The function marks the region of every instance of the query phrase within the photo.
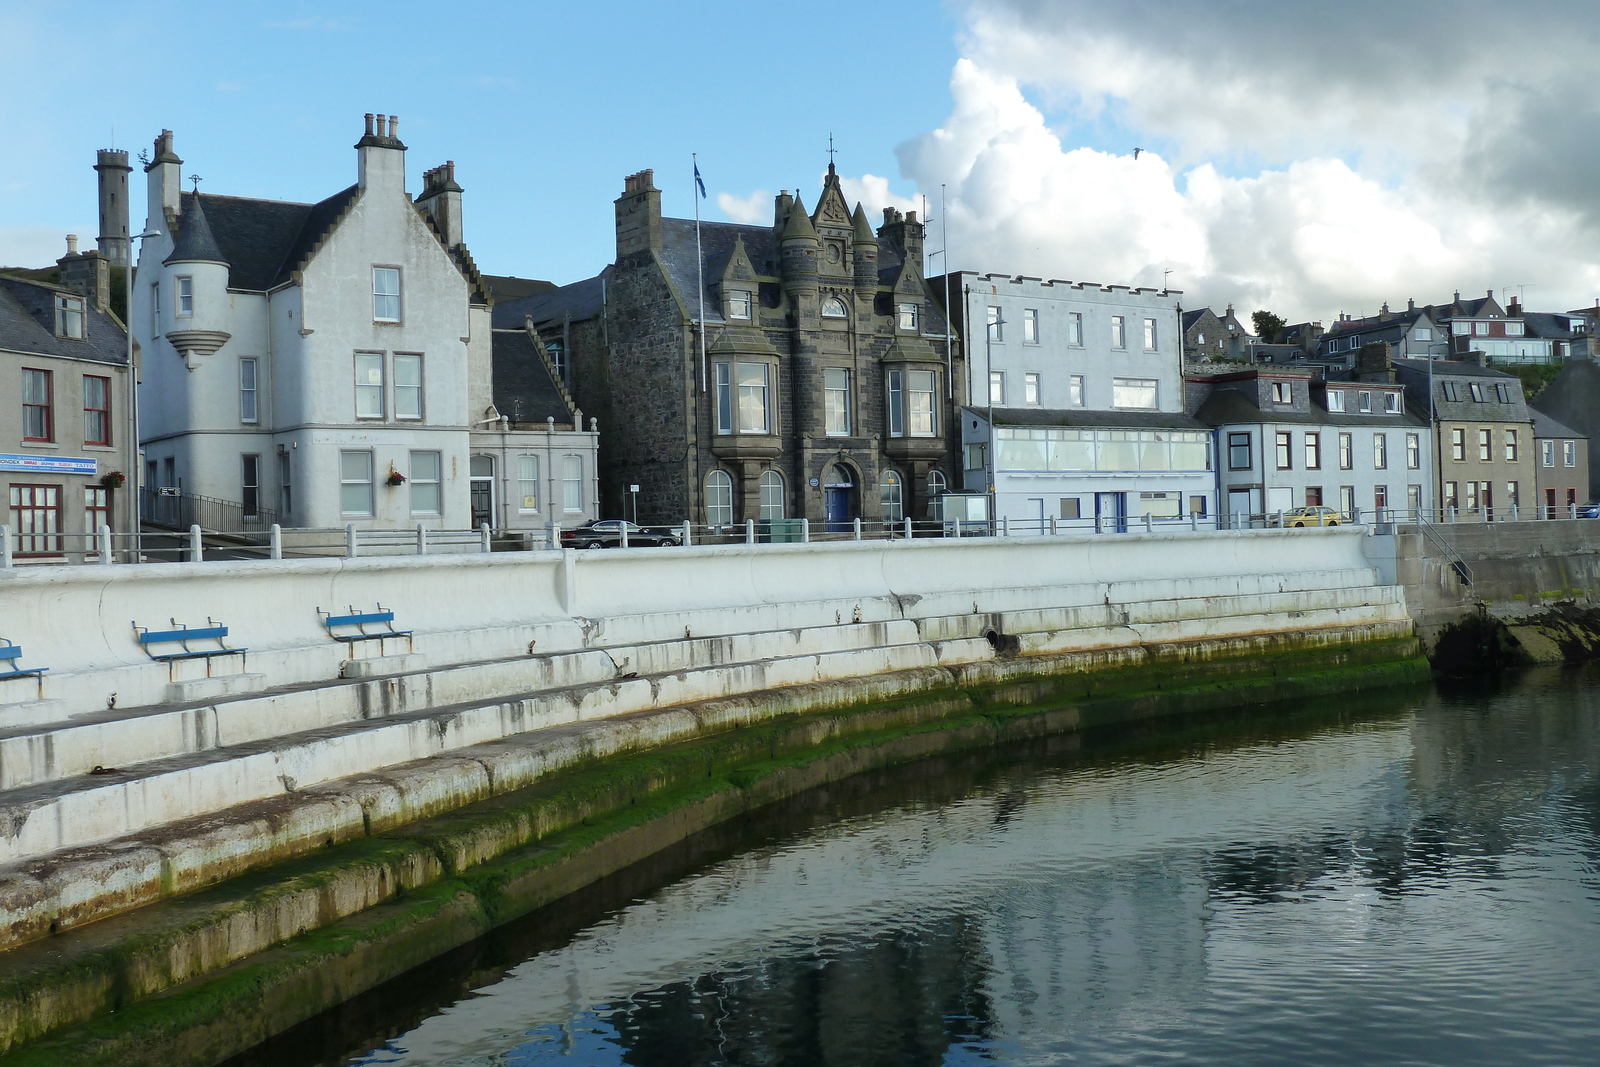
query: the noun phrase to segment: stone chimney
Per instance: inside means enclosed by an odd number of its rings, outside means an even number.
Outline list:
[[[615,202],[616,234],[616,253],[619,260],[625,256],[652,251],[659,254],[662,250],[661,193],[653,184],[653,169],[645,169],[626,177],[624,192]]]
[[[180,210],[181,172],[183,160],[176,155],[173,148],[173,131],[164,129],[155,140],[153,158],[144,166],[147,175],[148,205],[147,226],[169,231]]]
[[[462,224],[462,188],[456,183],[453,160],[423,173],[424,187],[417,203],[432,219],[446,247],[452,248],[464,243]]]
[[[94,250],[80,253],[78,249],[78,234],[68,234],[66,238],[67,254],[57,261],[62,285],[83,295],[102,311],[108,309],[111,294],[110,275],[110,264],[106,257]]]
[[[878,238],[893,252],[893,258],[899,262],[913,262],[921,271],[923,253],[924,227],[917,219],[916,211],[902,213],[892,207],[884,209],[884,224],[878,231]]]
[[[398,116],[367,113],[365,117],[365,133],[355,145],[358,152],[358,183],[362,193],[375,189],[405,194],[405,145],[397,138]]]

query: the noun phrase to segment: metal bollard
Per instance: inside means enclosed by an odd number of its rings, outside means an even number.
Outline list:
[[[801,518],[801,539],[802,543],[809,543],[810,539],[809,534],[809,518]]]
[[[1279,529],[1283,528],[1283,510],[1279,509],[1276,514],[1276,524]]]
[[[423,524],[419,523],[416,526],[416,555],[427,555],[426,527]]]
[[[1153,524],[1152,515],[1147,512],[1143,517],[1143,522],[1144,528],[1147,533],[1153,532]]]
[[[100,524],[97,531],[97,538],[99,546],[99,563],[103,565],[110,565],[113,561],[113,554],[112,537],[110,527],[105,524]]]
[[[1051,516],[1049,519],[1049,532],[1051,536],[1059,536],[1059,520],[1057,516]]]
[[[489,524],[485,523],[480,524],[480,552],[487,553],[491,552],[491,533]]]
[[[681,543],[684,547],[692,544],[692,526],[690,521],[686,519],[682,522]]]
[[[628,548],[630,544],[628,523],[624,520],[619,522],[619,547],[624,549]]]
[[[190,525],[190,561],[195,562],[203,562],[203,546],[202,531],[200,525]]]
[[[283,556],[282,531],[280,524],[274,523],[270,526],[269,546],[270,559],[281,560]]]
[[[853,519],[853,539],[857,541],[862,540],[862,522],[859,516]]]
[[[353,524],[347,524],[345,528],[346,540],[346,554],[347,558],[356,558],[358,554],[356,529]]]
[[[756,543],[755,528],[754,520],[746,518],[745,523],[745,544],[752,545]]]
[[[13,552],[10,526],[6,524],[0,524],[0,568],[10,569],[13,565]]]

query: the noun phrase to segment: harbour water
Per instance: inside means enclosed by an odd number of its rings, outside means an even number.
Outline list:
[[[695,840],[352,1002],[237,1060],[237,1064],[572,1065],[1143,1064],[1159,1061],[1242,1064],[1567,1064],[1594,1061],[1600,1030],[1600,672],[1530,673],[1493,692],[1427,693],[1155,723],[895,769],[805,797]]]

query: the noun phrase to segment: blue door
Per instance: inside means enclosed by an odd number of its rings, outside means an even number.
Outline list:
[[[828,468],[824,485],[824,502],[825,532],[839,533],[848,532],[853,528],[855,486],[852,472],[841,464],[835,464]]]

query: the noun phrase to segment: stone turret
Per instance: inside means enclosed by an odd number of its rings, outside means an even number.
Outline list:
[[[780,271],[787,289],[816,289],[818,285],[817,273],[820,244],[816,230],[801,201],[797,195],[788,214],[780,240]]]
[[[163,262],[168,269],[170,309],[164,311],[174,326],[164,335],[183,357],[189,370],[198,367],[198,358],[215,354],[232,336],[223,328],[229,324],[230,304],[228,295],[229,263],[218,246],[204,211],[202,196],[197,192],[188,195],[185,209],[178,219],[179,230],[174,249]]]
[[[99,233],[97,244],[101,257],[111,265],[126,266],[129,261],[129,216],[128,191],[130,168],[127,151],[104,149],[98,151],[96,169],[98,176],[99,206]]]
[[[878,283],[878,242],[872,231],[867,215],[862,204],[858,201],[852,217],[852,252],[855,285],[859,289],[874,289]]]

